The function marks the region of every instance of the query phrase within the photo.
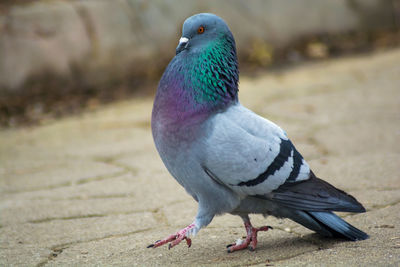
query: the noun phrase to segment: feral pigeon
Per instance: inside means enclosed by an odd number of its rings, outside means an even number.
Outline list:
[[[161,158],[170,173],[198,203],[198,211],[193,223],[166,238],[148,246],[153,248],[169,243],[169,249],[185,240],[190,247],[192,237],[202,228],[208,225],[215,215],[227,213],[240,216],[244,222],[247,238],[228,246],[228,253],[249,247],[251,251],[257,247],[257,231],[266,231],[272,227],[265,226],[258,228],[253,227],[248,214],[272,215],[281,218],[288,218],[324,236],[331,237],[340,237],[351,240],[364,240],[369,236],[336,215],[332,211],[365,212],[364,208],[354,197],[318,178],[282,129],[272,122],[259,116],[240,104],[238,97],[238,85],[239,75],[237,57],[234,37],[227,25],[221,18],[212,14],[202,13],[190,17],[183,23],[182,36],[176,49],[176,54],[167,67],[159,83],[153,107],[151,124],[154,141]]]

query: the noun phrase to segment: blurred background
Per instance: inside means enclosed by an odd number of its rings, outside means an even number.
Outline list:
[[[324,264],[330,266],[400,266],[400,0],[299,0],[293,1],[271,0],[193,0],[0,0],[0,266],[222,266],[312,266]],[[367,208],[367,214],[346,214],[346,220],[371,235],[369,240],[354,243],[320,238],[301,226],[285,220],[252,216],[253,225],[271,225],[276,229],[259,238],[258,251],[226,254],[225,246],[245,234],[238,216],[219,216],[196,237],[190,250],[183,244],[170,250],[166,247],[154,250],[145,247],[187,225],[196,214],[197,204],[170,175],[159,157],[152,138],[150,123],[153,98],[159,79],[168,63],[175,54],[175,48],[181,35],[181,25],[186,18],[198,12],[212,12],[226,20],[236,39],[241,74],[239,98],[242,104],[285,129],[291,139],[318,176],[353,195]]]
[[[400,45],[400,0],[338,0],[332,1],[310,0],[284,1],[274,0],[226,1],[132,0],[101,1],[97,0],[1,0],[0,5],[0,126],[5,127],[43,123],[64,115],[97,108],[104,103],[129,97],[139,97],[151,95],[155,92],[159,78],[174,53],[180,34],[182,22],[190,15],[200,12],[213,12],[226,20],[236,38],[241,72],[250,75],[264,69],[273,71],[305,62],[358,53],[364,53],[380,49],[388,49]]]

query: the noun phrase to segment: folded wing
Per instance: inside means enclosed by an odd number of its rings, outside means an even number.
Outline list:
[[[295,148],[282,129],[273,123],[257,115],[239,104],[232,107],[223,113],[216,114],[210,122],[211,127],[210,134],[206,140],[207,144],[203,144],[203,167],[209,176],[213,179],[227,186],[239,194],[244,195],[262,195],[267,194],[277,189],[282,185],[286,183],[293,183],[308,179],[310,172],[308,165],[300,154]]]

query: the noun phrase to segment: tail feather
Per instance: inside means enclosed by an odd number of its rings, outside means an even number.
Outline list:
[[[316,177],[311,171],[310,175],[310,179],[298,182],[287,182],[282,185],[276,190],[272,191],[271,193],[261,197],[268,198],[284,206],[300,210],[311,211],[333,211],[356,212],[365,212],[365,208],[354,197],[324,181]]]
[[[310,214],[304,211],[285,208],[286,207],[282,207],[279,209],[275,210],[274,215],[278,217],[284,217],[289,218],[294,221],[304,226],[305,227],[318,233],[321,235],[328,237],[332,237],[333,235],[325,226],[318,221]]]
[[[348,239],[353,241],[360,240],[364,240],[369,238],[368,234],[358,229],[345,221],[341,218],[335,214],[331,212],[319,212],[309,211],[308,214],[312,217],[319,223],[323,225],[328,231],[332,233],[333,236],[344,237]]]
[[[324,181],[315,176],[312,171],[308,180],[297,182],[286,182],[277,189],[266,195],[258,196],[260,198],[266,198],[284,207],[288,208],[287,212],[276,211],[284,216],[288,217],[304,226],[325,236],[337,236],[346,238],[354,241],[367,239],[369,235],[349,224],[331,211],[363,212],[367,211],[354,197]]]

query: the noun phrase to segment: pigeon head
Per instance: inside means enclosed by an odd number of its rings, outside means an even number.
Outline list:
[[[205,50],[210,46],[210,42],[214,42],[221,38],[228,38],[233,40],[233,36],[224,20],[217,16],[213,14],[207,13],[202,13],[190,17],[184,22],[182,30],[182,36],[176,49],[176,55],[185,50],[194,53],[200,53]]]
[[[233,36],[225,22],[217,16],[212,14],[202,13],[190,17],[183,23],[182,36],[176,49],[176,55],[171,61],[164,73],[160,81],[155,101],[154,108],[155,113],[165,113],[165,117],[184,123],[194,117],[206,117],[214,112],[225,109],[233,103],[237,102],[238,83],[239,75],[235,43]]]
[[[239,77],[235,42],[232,34],[229,28],[223,19],[213,14],[207,13],[200,13],[190,17],[184,22],[182,30],[182,36],[176,49],[176,59],[187,64],[184,69],[186,68],[185,79],[190,82],[185,84],[185,88],[189,88],[194,91],[197,103],[206,102],[211,106],[227,104],[233,101],[237,101],[238,83]]]

